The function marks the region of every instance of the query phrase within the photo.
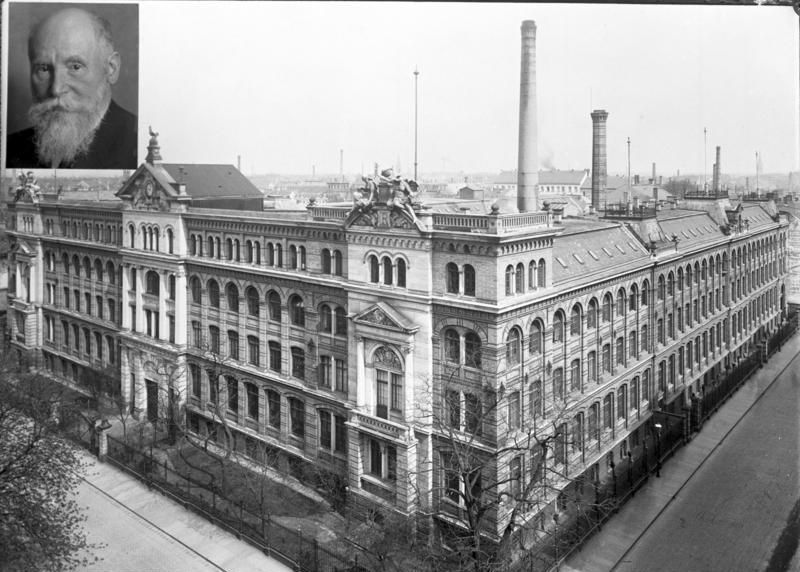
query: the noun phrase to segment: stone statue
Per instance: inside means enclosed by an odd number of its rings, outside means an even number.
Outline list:
[[[28,202],[37,202],[41,196],[40,188],[34,175],[30,170],[27,173],[23,173],[18,176],[19,184],[15,190],[15,195],[14,202],[22,200]]]

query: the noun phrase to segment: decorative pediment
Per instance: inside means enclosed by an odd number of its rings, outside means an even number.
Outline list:
[[[10,248],[10,253],[16,257],[26,257],[31,258],[36,256],[37,252],[36,247],[31,245],[24,239],[18,238]]]
[[[131,209],[151,211],[164,211],[169,209],[171,203],[186,197],[176,190],[177,185],[167,171],[159,166],[155,166],[145,163],[134,173],[116,194],[121,199],[130,205]]]
[[[384,302],[379,302],[353,318],[354,322],[372,326],[376,326],[406,333],[413,333],[419,328],[399,312]]]

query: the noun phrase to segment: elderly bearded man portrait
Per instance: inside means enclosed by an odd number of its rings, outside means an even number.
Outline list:
[[[30,80],[33,102],[28,112],[31,128],[11,134],[7,142],[7,168],[59,168],[114,169],[131,168],[137,166],[137,118],[112,100],[112,86],[116,83],[120,73],[121,59],[115,48],[108,23],[93,13],[77,8],[64,8],[48,16],[34,27],[28,39],[28,55],[30,66]]]

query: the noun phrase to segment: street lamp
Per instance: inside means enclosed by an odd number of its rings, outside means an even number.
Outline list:
[[[656,462],[656,477],[660,477],[661,459],[661,448],[660,437],[661,433],[662,425],[657,422],[654,426],[656,430],[656,453],[657,457]]]

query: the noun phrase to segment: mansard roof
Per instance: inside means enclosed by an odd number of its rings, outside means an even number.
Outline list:
[[[553,255],[553,280],[555,285],[576,280],[587,279],[595,280],[600,276],[606,275],[611,276],[643,265],[650,258],[647,249],[631,234],[623,226],[599,222],[592,225],[579,224],[575,225],[567,223],[563,234],[554,238]]]
[[[170,176],[174,182],[186,184],[186,193],[193,198],[218,197],[263,197],[261,191],[235,167],[229,164],[184,164],[163,163],[159,164]]]

